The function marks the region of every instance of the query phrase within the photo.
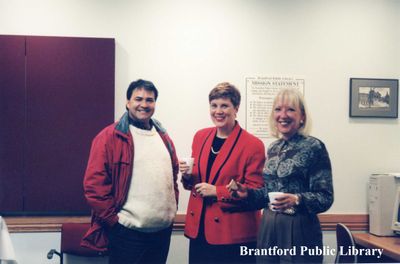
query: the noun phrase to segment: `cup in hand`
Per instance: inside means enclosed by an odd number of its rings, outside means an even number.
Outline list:
[[[192,174],[193,165],[194,161],[194,158],[190,157],[191,158],[182,158],[181,161],[185,162],[187,166],[188,164],[189,168],[187,172],[187,174]]]
[[[275,202],[277,197],[281,196],[284,193],[282,192],[269,192],[268,194],[270,202],[270,209],[273,211],[277,211],[273,209],[273,204],[271,207],[271,204]]]

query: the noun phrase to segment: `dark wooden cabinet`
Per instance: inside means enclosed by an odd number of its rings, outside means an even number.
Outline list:
[[[25,103],[26,99],[25,94],[25,38],[17,36],[0,36],[0,212],[5,211],[13,211],[23,208],[23,196],[24,152],[25,142],[24,138],[25,130]]]
[[[89,153],[91,141],[100,130],[114,121],[115,45],[114,39],[59,37],[19,36],[0,36],[0,106],[1,110],[0,117],[0,214],[26,214],[30,215],[53,214],[77,214],[88,213],[89,209],[83,195],[82,181]]]

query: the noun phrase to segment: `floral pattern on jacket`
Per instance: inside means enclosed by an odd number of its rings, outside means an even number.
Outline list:
[[[333,195],[332,172],[329,155],[323,142],[314,137],[297,134],[288,140],[280,139],[270,144],[267,154],[268,158],[264,168],[264,188],[260,189],[249,189],[248,207],[263,208],[269,203],[268,192],[277,191],[302,195],[300,207],[312,214],[317,214],[328,210],[334,201]]]

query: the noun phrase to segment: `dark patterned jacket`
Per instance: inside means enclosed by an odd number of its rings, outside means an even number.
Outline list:
[[[265,208],[269,202],[268,192],[276,191],[301,195],[301,201],[298,210],[305,211],[311,214],[317,214],[328,210],[331,206],[334,199],[333,195],[332,172],[331,165],[328,153],[323,142],[318,139],[313,137],[296,134],[288,140],[280,139],[274,142],[269,146],[267,154],[268,159],[264,168],[264,188],[260,189],[249,189],[249,194],[247,202],[248,207],[253,208]]]

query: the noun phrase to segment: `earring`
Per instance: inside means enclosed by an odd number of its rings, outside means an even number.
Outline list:
[[[304,123],[303,119],[302,121],[301,119],[300,124],[303,125]]]

